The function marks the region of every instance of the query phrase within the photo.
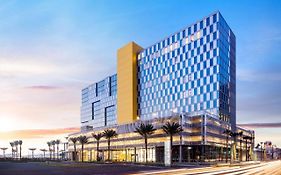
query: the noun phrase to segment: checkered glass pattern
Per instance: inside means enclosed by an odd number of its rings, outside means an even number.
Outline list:
[[[195,113],[199,111],[207,111],[218,116],[226,116],[227,119],[230,118],[230,104],[232,100],[229,94],[233,93],[234,98],[236,93],[231,91],[231,85],[230,81],[235,81],[235,75],[231,75],[235,69],[235,49],[230,40],[235,41],[235,37],[225,22],[220,13],[215,13],[194,24],[147,48],[140,52],[138,56],[138,100],[139,108],[138,112],[141,119],[145,120],[161,116],[162,117],[171,115],[175,112],[179,113],[184,112]],[[226,90],[222,97],[221,89]],[[220,38],[227,39],[227,42],[221,40]],[[230,49],[234,55],[230,56]],[[234,62],[229,60],[234,58]],[[234,79],[229,78],[232,76]],[[231,73],[230,69],[233,69]]]

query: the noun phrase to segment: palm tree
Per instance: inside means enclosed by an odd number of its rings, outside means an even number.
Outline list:
[[[148,137],[152,135],[155,131],[156,130],[153,125],[148,123],[148,124],[141,123],[140,126],[137,127],[135,132],[139,133],[144,139],[145,143],[145,150],[146,164],[148,161],[147,145],[147,141]]]
[[[73,160],[76,161],[77,154],[76,149],[76,144],[78,140],[76,137],[71,137],[70,140],[72,142],[74,146],[74,153]]]
[[[21,160],[22,152],[22,147],[23,141],[21,140],[18,141],[20,148],[20,158]]]
[[[167,134],[169,135],[170,139],[171,157],[170,155],[171,159],[171,163],[172,161],[172,155],[173,157],[172,153],[173,139],[173,137],[176,133],[177,134],[181,133],[183,130],[180,125],[179,123],[171,122],[173,123],[168,122],[163,126],[162,127],[163,131]]]
[[[97,142],[97,156],[96,160],[99,161],[99,143],[100,139],[104,136],[103,133],[96,133],[98,134],[92,133],[92,135],[95,139]]]
[[[264,153],[262,152],[264,152],[263,148],[263,144],[265,148],[264,142],[260,142],[261,150],[261,160],[265,159],[264,158]]]
[[[54,140],[52,140],[51,143],[53,147],[53,158],[54,160],[56,156],[55,153],[55,149],[56,141]]]
[[[52,148],[51,150],[52,143],[51,142],[47,142],[47,144],[49,148],[49,152],[50,152],[49,157],[50,161],[52,158]]]
[[[78,139],[79,143],[80,141],[81,147],[81,152],[82,150],[81,154],[82,158],[82,163],[84,160],[83,154],[84,150],[84,145],[88,143],[88,137],[86,136],[79,136]]]
[[[249,136],[244,136],[243,138],[246,142],[246,161],[248,161],[248,140],[251,140],[253,138]]]
[[[45,159],[45,152],[47,152],[47,150],[45,149],[41,149],[39,150],[43,152],[43,159]]]
[[[10,143],[12,150],[12,158],[14,158],[14,145],[15,147],[14,142],[10,142]]]
[[[239,137],[239,132],[231,132],[230,135],[232,137],[234,141],[234,146],[235,154],[232,156],[234,156],[233,159],[236,160],[236,146],[237,142],[236,144],[237,140],[238,135]],[[231,153],[231,155],[232,155],[232,154]]]
[[[60,140],[58,139],[54,142],[56,142],[57,148],[57,159],[59,159],[59,148]]]
[[[257,144],[256,148],[262,147],[261,148],[261,156],[260,160],[262,160],[263,154],[263,150],[262,146],[263,142],[261,142]]]
[[[16,158],[18,158],[18,149],[19,141],[14,141],[14,145],[16,149],[15,154],[16,152],[15,157]]]
[[[5,148],[0,148],[3,152],[3,158],[5,158],[5,151],[9,148],[3,147]]]
[[[240,138],[240,152],[239,157],[240,155],[240,161],[242,161],[242,156],[243,152],[242,151],[242,141],[243,135],[243,131],[239,131],[241,132],[238,132],[238,134]]]
[[[224,129],[226,130],[222,133],[226,134],[226,164],[228,161],[228,148],[229,142],[228,144],[229,140],[229,136],[233,135],[232,134],[232,131],[228,129]]]
[[[36,148],[29,148],[30,151],[32,151],[32,160],[34,157],[34,150],[35,152]]]
[[[110,144],[111,138],[117,137],[118,135],[115,130],[109,129],[105,129],[107,130],[104,130],[103,134],[106,139],[107,139],[108,145],[108,160],[110,160]]]

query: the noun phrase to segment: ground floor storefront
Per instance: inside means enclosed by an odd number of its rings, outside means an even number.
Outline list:
[[[226,160],[231,161],[246,161],[246,155],[248,155],[250,160],[254,160],[253,156],[248,150],[242,149],[236,148],[236,151],[233,151],[233,148],[219,147],[207,145],[182,145],[182,152],[179,145],[174,145],[172,151],[172,162],[187,162],[191,163],[202,162],[207,162],[211,163],[216,162],[226,162]],[[145,157],[145,148],[141,148],[133,147],[134,148],[115,149],[111,149],[110,153],[110,157],[108,157],[108,150],[100,150],[97,157],[97,152],[95,149],[89,150],[84,150],[83,156],[83,160],[91,162],[92,161],[104,161],[109,160],[119,162],[125,162],[140,163],[146,161]],[[165,157],[165,150],[164,146],[157,146],[153,147],[148,147],[147,154],[148,159],[147,161],[153,163],[164,163]],[[77,153],[78,162],[82,160],[81,149]],[[74,152],[71,152],[71,156],[74,157]],[[180,151],[183,154],[180,157]],[[235,155],[232,153],[235,152]]]
[[[251,155],[252,149],[253,151],[254,140],[244,139],[245,137],[254,138],[254,132],[252,131],[237,127],[235,129],[231,128],[230,124],[207,114],[201,114],[203,115],[191,116],[172,117],[163,119],[157,119],[149,121],[140,121],[129,124],[116,126],[109,128],[118,132],[118,136],[111,139],[109,154],[108,151],[108,142],[106,138],[99,139],[99,148],[97,148],[97,141],[92,136],[93,133],[97,134],[103,132],[106,128],[100,128],[73,134],[69,136],[69,138],[83,135],[88,137],[89,139],[88,143],[84,145],[83,158],[84,161],[88,161],[107,160],[125,162],[146,162],[146,151],[143,137],[136,133],[135,129],[139,124],[143,122],[152,124],[156,130],[153,134],[148,137],[147,161],[149,162],[164,163],[167,158],[174,162],[210,162],[244,160],[248,157],[247,161],[253,159]],[[170,141],[169,136],[163,132],[162,127],[166,122],[177,122],[181,124],[183,131],[179,134],[173,135],[173,147],[172,149],[165,147],[166,143]],[[82,153],[81,144],[76,143],[76,148],[77,156],[75,156],[73,143],[69,141],[69,155],[72,160],[82,160]],[[226,130],[235,130],[237,133],[242,131],[242,135],[234,137],[225,133]],[[97,150],[99,151],[97,155]]]

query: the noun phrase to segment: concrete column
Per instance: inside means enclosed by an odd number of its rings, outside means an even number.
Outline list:
[[[170,141],[165,141],[164,144],[164,160],[165,166],[171,166],[171,162],[172,164],[171,159],[171,146]]]

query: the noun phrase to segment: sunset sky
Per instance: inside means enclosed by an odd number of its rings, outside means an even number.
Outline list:
[[[257,141],[271,140],[281,147],[281,113],[281,49],[281,1],[257,1],[243,0],[234,2],[219,0],[205,1],[177,0],[165,1],[161,0],[129,1],[101,1],[87,0],[79,1],[63,0],[50,1],[28,0],[24,1],[6,0],[0,0],[0,140],[0,147],[9,147],[9,141],[16,139],[23,139],[25,151],[28,147],[47,148],[46,141],[55,138],[63,138],[68,133],[78,131],[80,118],[80,94],[82,88],[111,74],[116,73],[116,50],[130,41],[134,41],[144,48],[215,11],[219,10],[235,33],[237,42],[237,123],[246,124],[248,128],[256,129],[256,135]]]

